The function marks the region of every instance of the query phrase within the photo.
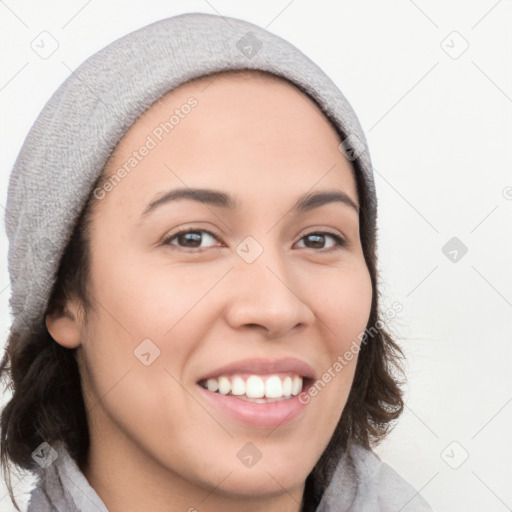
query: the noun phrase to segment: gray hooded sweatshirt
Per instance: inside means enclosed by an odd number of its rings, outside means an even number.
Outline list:
[[[430,507],[420,494],[388,465],[380,460],[374,452],[358,446],[353,446],[342,457],[315,512],[433,512]],[[53,445],[59,456],[45,469],[41,468],[37,470],[38,479],[36,487],[32,490],[27,512],[110,512],[85,477],[62,443]]]

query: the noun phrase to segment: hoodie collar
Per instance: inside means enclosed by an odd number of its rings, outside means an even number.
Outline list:
[[[351,445],[342,456],[315,512],[380,512],[394,510],[421,512],[432,512],[429,506],[417,491],[389,466],[381,461],[373,451],[358,445]],[[109,512],[107,508],[67,450],[63,442],[59,442],[52,445],[57,453],[57,458],[47,469],[39,468],[34,471],[38,477],[37,485],[31,493],[27,512]]]

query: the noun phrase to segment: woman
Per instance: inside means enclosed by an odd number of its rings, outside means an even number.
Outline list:
[[[1,417],[2,460],[34,471],[38,477],[28,511],[220,510],[311,511],[431,510],[418,493],[372,452],[371,447],[383,438],[404,407],[395,371],[400,352],[379,319],[375,246],[376,199],[370,162],[362,130],[348,102],[326,75],[291,44],[248,22],[204,14],[187,14],[160,21],[121,38],[91,57],[70,76],[49,101],[28,136],[11,176],[6,216],[14,319],[1,369],[12,377],[14,392]]]

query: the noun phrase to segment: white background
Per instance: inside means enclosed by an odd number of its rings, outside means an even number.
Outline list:
[[[183,12],[207,12],[242,18],[264,27],[290,41],[326,71],[351,102],[365,130],[375,168],[379,210],[379,258],[384,306],[398,300],[404,308],[392,324],[407,355],[407,408],[396,428],[377,453],[417,488],[438,512],[506,511],[512,507],[510,458],[512,415],[512,239],[512,69],[511,46],[512,6],[510,0],[492,0],[449,2],[419,0],[340,2],[289,0],[269,2],[202,1],[26,1],[0,0],[0,145],[0,213],[3,219],[9,173],[29,128],[52,93],[83,60],[112,41],[151,22]],[[2,228],[0,243],[0,344],[6,339],[10,320],[8,308],[7,240]],[[45,30],[58,42],[59,48],[48,59],[42,59],[30,45]],[[441,249],[454,236],[468,247],[468,253],[452,262]],[[0,483],[0,511],[11,512],[10,501]],[[28,488],[27,478],[16,487],[17,494]]]

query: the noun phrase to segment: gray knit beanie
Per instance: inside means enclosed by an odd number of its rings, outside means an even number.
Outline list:
[[[158,99],[181,84],[194,78],[222,70],[255,69],[266,71],[285,78],[311,96],[339,131],[342,138],[340,148],[361,176],[368,215],[368,228],[373,238],[377,207],[371,164],[364,135],[354,112],[342,93],[323,71],[293,45],[260,27],[242,20],[201,13],[188,13],[159,21],[122,37],[93,55],[77,68],[56,91],[44,107],[27,136],[10,176],[5,219],[6,230],[9,241],[8,266],[11,282],[10,306],[13,317],[11,332],[21,332],[41,325],[56,278],[59,264],[76,222],[91,192],[109,157],[120,139],[141,114]]]

